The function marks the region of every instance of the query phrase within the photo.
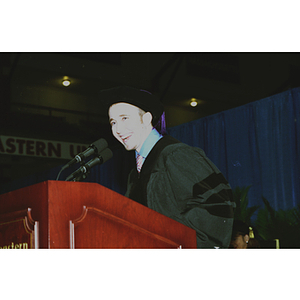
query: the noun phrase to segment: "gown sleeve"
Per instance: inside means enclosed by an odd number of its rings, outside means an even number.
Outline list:
[[[167,214],[167,210],[172,212],[170,216],[197,231],[197,244],[198,248],[228,248],[231,238],[233,219],[233,212],[234,204],[231,187],[225,178],[219,170],[207,157],[202,149],[188,146],[183,144],[185,146],[176,147],[163,158],[163,167],[164,171],[157,175],[155,188],[159,189],[161,197],[160,201],[163,201],[159,208],[163,214]]]

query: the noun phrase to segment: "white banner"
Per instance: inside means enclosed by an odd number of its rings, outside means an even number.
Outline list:
[[[50,158],[71,159],[77,154],[85,150],[89,145],[57,141],[52,141],[35,139],[19,137],[7,136],[0,136],[0,154],[19,155],[25,156],[40,157]]]

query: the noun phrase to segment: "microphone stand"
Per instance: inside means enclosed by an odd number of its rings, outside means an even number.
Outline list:
[[[72,180],[72,181],[77,182],[81,181],[87,178],[89,173],[91,172],[89,171],[85,173],[82,173]]]
[[[86,173],[81,173],[76,177],[72,180],[72,181],[76,182],[81,181],[87,178],[89,173],[90,173],[90,169],[89,171],[88,169]],[[81,161],[80,162],[81,167],[84,166],[85,162],[83,160]]]

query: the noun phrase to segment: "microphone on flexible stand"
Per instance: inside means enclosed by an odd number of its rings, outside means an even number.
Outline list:
[[[102,151],[109,146],[106,140],[102,138],[93,143],[84,151],[78,154],[70,161],[65,165],[62,167],[56,179],[57,181],[62,171],[77,163],[83,163],[84,159],[92,155],[93,154],[97,154]]]
[[[86,178],[91,168],[99,164],[103,164],[104,163],[111,158],[112,158],[113,154],[111,150],[108,148],[107,148],[100,153],[94,158],[89,161],[83,165],[78,169],[77,170],[67,177],[65,181],[79,181]]]

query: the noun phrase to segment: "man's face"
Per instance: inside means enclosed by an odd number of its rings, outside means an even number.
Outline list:
[[[109,117],[113,135],[117,140],[123,144],[126,150],[135,150],[139,151],[148,134],[147,135],[141,114],[141,110],[137,107],[133,105],[126,103],[117,103],[112,105],[109,109]]]

